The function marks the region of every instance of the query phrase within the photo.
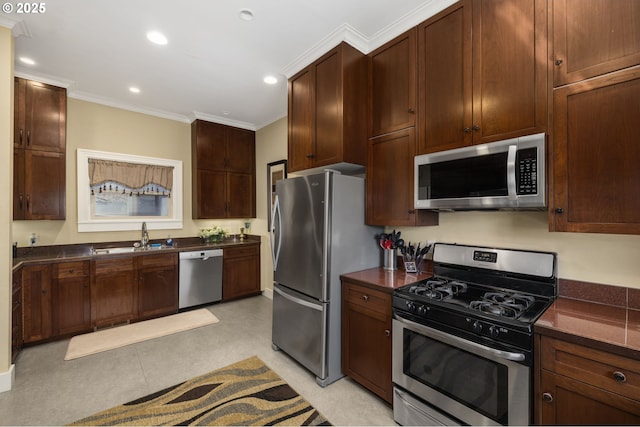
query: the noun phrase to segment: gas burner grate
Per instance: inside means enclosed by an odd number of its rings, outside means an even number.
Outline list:
[[[484,294],[482,299],[470,302],[469,308],[489,314],[512,319],[516,319],[530,307],[535,302],[535,298],[530,296],[518,294],[512,294],[500,292],[488,292]]]
[[[465,292],[467,288],[466,283],[455,281],[449,281],[442,279],[431,278],[417,285],[414,285],[409,288],[409,292],[416,295],[423,296],[430,299],[437,300],[447,300],[452,298]]]

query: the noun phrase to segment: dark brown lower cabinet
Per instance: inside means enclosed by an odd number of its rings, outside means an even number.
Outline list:
[[[161,316],[176,313],[178,309],[179,290],[177,285],[178,281],[178,254],[173,253],[169,254],[148,255],[139,257],[139,318],[145,318]]]
[[[544,336],[536,335],[536,343],[539,353],[540,365],[537,389],[535,394],[536,418],[535,423],[543,425],[640,425],[640,361],[575,343]]]
[[[22,348],[23,344],[22,307],[22,269],[19,269],[13,273],[12,282],[12,336],[11,359],[13,364]]]
[[[391,346],[391,294],[344,280],[342,284],[342,367],[343,373],[362,385],[383,399],[390,404],[392,403]]]
[[[261,290],[260,283],[260,245],[252,245],[233,247],[223,249],[223,283],[222,300],[226,301],[260,294]]]
[[[90,261],[77,261],[52,264],[52,329],[53,336],[61,336],[74,333],[84,332],[91,329]]]
[[[23,313],[23,337],[24,343],[27,343],[49,339],[52,335],[52,323],[51,282],[51,265],[39,265],[27,266],[23,268],[22,273]]]
[[[138,313],[138,283],[134,257],[124,257],[114,256],[107,259],[96,259],[91,262],[91,309],[93,326],[97,328],[130,322],[136,318]]]

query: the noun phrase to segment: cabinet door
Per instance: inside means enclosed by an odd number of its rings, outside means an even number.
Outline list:
[[[260,270],[259,245],[224,249],[223,270],[223,286],[222,297],[224,301],[260,294],[261,290],[260,285]]]
[[[255,199],[255,179],[254,175],[235,173],[229,173],[227,176],[227,187],[228,201],[226,217],[231,218],[250,218],[256,216]]]
[[[553,32],[554,86],[559,86],[640,64],[640,0],[555,0],[551,3],[553,10]]]
[[[68,262],[53,264],[52,298],[53,306],[52,310],[53,316],[53,335],[58,336],[87,331],[91,329],[91,296],[89,275],[90,271],[90,261]]]
[[[199,170],[222,171],[226,171],[226,126],[201,120],[197,120],[192,123],[192,167]]]
[[[219,171],[197,170],[195,173],[195,179],[193,203],[192,207],[194,219],[226,218],[226,203],[227,197],[226,172]]]
[[[226,160],[226,171],[231,172],[250,174],[255,174],[255,132],[243,129],[227,127]]]
[[[343,141],[343,108],[341,58],[339,49],[334,49],[315,63],[315,140],[312,162],[314,167],[336,163],[339,158],[339,151]]]
[[[415,225],[414,199],[413,188],[415,140],[415,130],[411,128],[369,140],[366,187],[367,186],[366,213],[367,225]]]
[[[138,287],[136,271],[133,257],[109,257],[109,259],[97,259],[92,261],[91,288],[91,301],[92,323],[94,327],[109,326],[116,324],[128,322],[136,318],[138,314]]]
[[[41,220],[50,220],[65,219],[66,198],[65,197],[66,167],[64,154],[44,151],[25,150],[25,156],[24,219]]]
[[[14,148],[26,148],[26,124],[25,120],[26,112],[26,85],[27,81],[18,77],[14,77]]]
[[[386,305],[386,310],[378,310],[369,308],[364,304],[350,302],[349,295],[352,291],[352,286],[347,282],[343,282],[342,336],[343,348],[343,372],[388,402],[392,402],[391,334],[391,300],[389,296],[373,291],[367,291],[362,293],[368,302],[372,295]]]
[[[426,21],[418,27],[419,89],[420,126],[421,132],[417,154],[421,154],[472,145],[472,92],[471,39],[472,6],[470,0],[465,0],[457,3]]]
[[[11,343],[12,341],[11,352],[11,362],[14,363],[23,345],[23,323],[22,318],[23,314],[22,295],[22,269],[18,269],[17,271],[14,271],[12,279],[12,316],[11,320],[12,330]]]
[[[14,187],[13,194],[13,220],[20,220],[25,219],[26,200],[25,187],[25,149],[14,148],[14,159],[13,182]]]
[[[370,113],[369,136],[373,137],[409,127],[415,126],[416,106],[416,95],[417,89],[416,82],[417,66],[416,29],[414,28],[382,46],[369,54]]]
[[[640,157],[640,146],[637,142],[640,131],[640,66],[555,89],[554,100],[553,183],[550,204],[550,228],[555,231],[592,232],[623,234],[640,234],[640,170],[637,166],[637,161]]]
[[[474,145],[546,131],[547,97],[547,22],[546,0],[473,0],[473,119],[472,128]]]
[[[313,152],[315,121],[313,111],[313,107],[315,103],[313,88],[314,77],[314,71],[313,67],[309,66],[291,78],[288,84],[288,167],[291,172],[302,170],[309,168]]]
[[[176,313],[178,309],[179,288],[178,287],[178,254],[158,254],[156,255],[145,255],[138,258],[139,270],[139,314],[141,318],[145,318],[154,317]]]
[[[34,81],[26,81],[25,119],[26,135],[26,148],[37,150],[64,153],[66,146],[66,90],[61,88]]]
[[[24,342],[27,343],[47,339],[52,336],[52,311],[51,288],[51,269],[50,265],[40,265],[24,267],[22,273],[23,311],[23,334]]]
[[[543,425],[638,425],[640,421],[640,402],[621,396],[606,391],[579,381],[573,380],[564,376],[542,371],[541,378],[541,394],[535,397],[543,400],[540,404],[541,412],[541,419],[539,423]]]

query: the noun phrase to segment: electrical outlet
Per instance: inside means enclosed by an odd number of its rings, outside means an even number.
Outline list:
[[[36,245],[38,241],[38,237],[36,233],[31,233],[29,240],[30,246],[32,247]]]

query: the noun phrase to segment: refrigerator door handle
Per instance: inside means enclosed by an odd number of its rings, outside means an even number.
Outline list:
[[[271,215],[271,228],[270,232],[271,236],[271,249],[273,261],[273,266],[274,272],[277,268],[279,255],[281,246],[282,238],[281,234],[282,232],[282,228],[280,210],[279,199],[277,193],[275,196],[274,204]],[[278,239],[277,246],[275,241],[276,237],[276,215],[278,220],[277,229],[278,230],[277,237]]]
[[[274,287],[273,290],[284,298],[289,300],[297,304],[313,309],[318,311],[322,311],[322,307],[321,305],[317,305],[301,299],[293,296],[283,291],[277,287]]]

